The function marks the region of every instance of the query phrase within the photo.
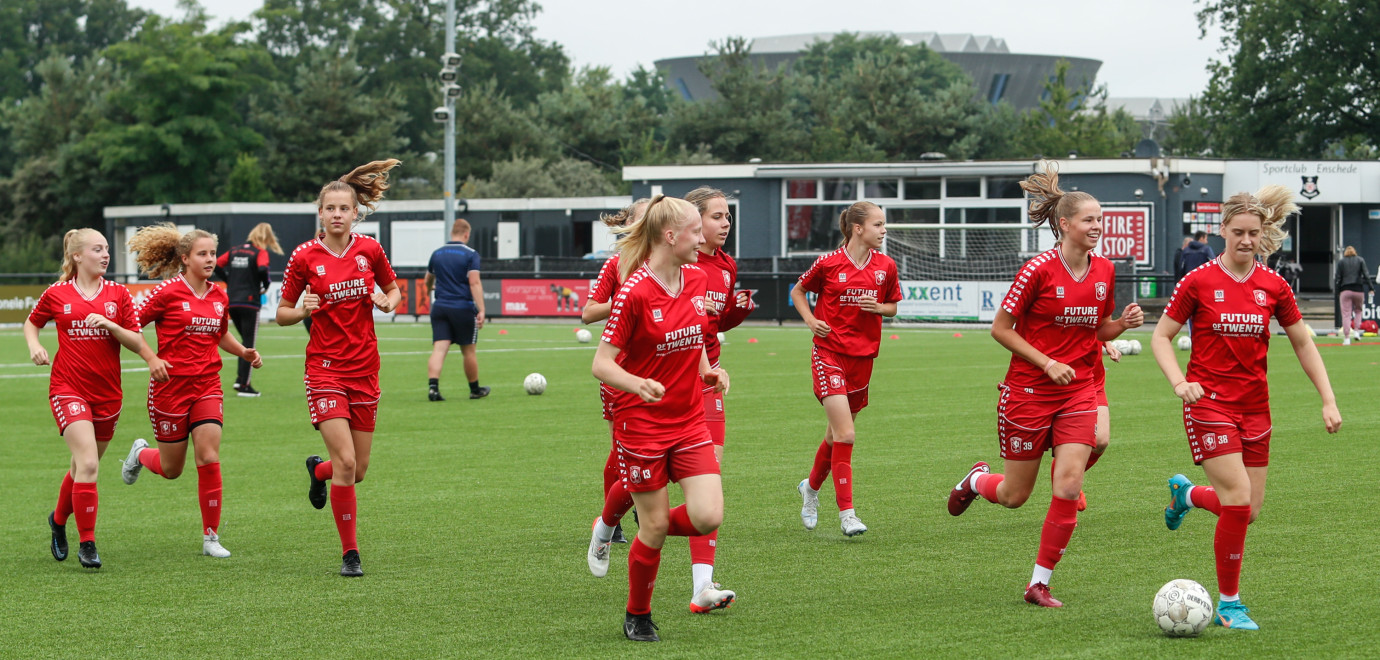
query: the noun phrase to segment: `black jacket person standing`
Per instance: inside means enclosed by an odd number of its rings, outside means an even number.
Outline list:
[[[272,227],[267,223],[260,223],[251,230],[247,242],[232,248],[218,257],[216,273],[227,283],[230,317],[245,347],[253,348],[256,342],[258,319],[263,296],[269,289],[269,251],[282,255],[282,251]],[[238,362],[237,378],[233,386],[241,397],[256,397],[260,394],[250,385],[251,365],[241,358]]]

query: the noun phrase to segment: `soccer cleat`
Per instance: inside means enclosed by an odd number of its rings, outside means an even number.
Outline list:
[[[840,514],[841,528],[842,532],[845,536],[852,537],[860,535],[866,532],[868,528],[863,524],[854,511],[851,509]]]
[[[661,640],[655,631],[659,629],[651,618],[650,613],[641,615],[626,613],[623,628],[626,637],[633,641],[657,642]]]
[[[135,483],[143,467],[139,459],[140,452],[149,447],[147,441],[141,438],[135,440],[127,457],[124,461],[122,467],[122,479],[127,485],[131,485]]]
[[[323,509],[327,501],[327,496],[326,481],[317,479],[315,473],[316,466],[326,461],[317,455],[311,455],[306,460],[306,468],[309,474],[310,482],[308,495],[309,501],[314,508],[318,509]]]
[[[974,474],[979,472],[988,474],[991,470],[986,462],[978,461],[970,470],[960,482],[950,491],[947,505],[949,513],[953,516],[958,516],[965,512],[972,502],[978,496],[978,492],[972,487],[971,481]]]
[[[1249,615],[1249,610],[1240,601],[1224,602],[1219,600],[1214,623],[1225,628],[1241,630],[1259,630],[1259,626]]]
[[[1076,510],[1080,512],[1087,510],[1087,500],[1084,492],[1080,490],[1076,505]]]
[[[64,561],[68,556],[68,545],[65,530],[65,525],[57,525],[54,521],[54,515],[50,513],[48,520],[52,536],[50,547],[53,557],[58,561]]]
[[[1064,606],[1062,602],[1052,597],[1048,585],[1043,583],[1035,583],[1029,585],[1025,592],[1024,598],[1027,603],[1038,605],[1042,607],[1057,608]]]
[[[695,595],[689,605],[690,612],[699,614],[711,612],[715,610],[729,608],[736,598],[736,593],[730,590],[721,590],[719,583],[711,583]]]
[[[94,568],[99,569],[102,564],[97,551],[94,541],[82,541],[79,545],[78,558],[81,565],[86,568]]]
[[[206,528],[203,543],[203,555],[219,558],[228,558],[232,554],[220,544],[218,535],[210,528]]]
[[[590,572],[596,577],[602,578],[607,574],[609,567],[609,559],[611,542],[602,542],[592,530],[590,543],[587,554],[587,561]]]
[[[1170,531],[1177,530],[1181,525],[1185,516],[1191,509],[1190,492],[1194,485],[1187,477],[1181,474],[1176,474],[1168,480],[1168,484],[1171,497],[1171,504],[1164,509],[1165,524]]]
[[[428,400],[434,402],[440,402],[445,401],[444,397],[441,394],[438,389],[432,389],[428,390]]]
[[[621,523],[620,523],[614,527],[613,535],[611,539],[611,543],[627,544],[629,541],[625,536],[621,527]]]
[[[477,391],[472,391],[469,396],[470,399],[479,399],[488,396],[490,392],[490,388],[486,386],[482,386],[484,387],[479,387]]]
[[[342,558],[342,565],[340,571],[340,575],[344,577],[362,577],[363,573],[359,554],[357,550],[353,549],[345,552]]]
[[[262,394],[259,392],[250,385],[246,384],[239,388],[237,396],[241,397],[254,398],[258,397]]]
[[[818,491],[811,489],[807,479],[803,479],[796,488],[803,499],[801,514],[801,519],[804,526],[807,530],[815,530],[818,520]]]

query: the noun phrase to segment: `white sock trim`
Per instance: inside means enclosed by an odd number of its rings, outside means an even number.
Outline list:
[[[1200,486],[1190,486],[1186,494],[1185,501],[1187,504],[1188,509],[1198,508],[1193,504],[1192,497],[1192,491]]]
[[[1239,593],[1235,595],[1229,596],[1219,593],[1219,600],[1224,603],[1235,602],[1239,602],[1240,598]]]
[[[714,566],[711,564],[696,563],[692,565],[692,582],[693,586],[692,599],[707,587],[713,585],[713,576]]]
[[[1049,584],[1052,577],[1053,568],[1045,568],[1037,564],[1033,568],[1032,578],[1028,586],[1040,583],[1047,585]]]
[[[978,492],[978,480],[980,476],[987,473],[979,471],[974,471],[969,480],[970,486],[974,492]]]
[[[610,543],[613,536],[614,528],[607,525],[603,522],[602,517],[596,519],[594,530],[594,535],[603,543]]]
[[[855,508],[850,508],[848,509],[840,511],[839,516],[841,520],[851,515],[855,515]]]

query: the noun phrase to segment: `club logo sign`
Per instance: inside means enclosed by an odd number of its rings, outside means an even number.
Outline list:
[[[1095,282],[1095,296],[1098,301],[1105,301],[1107,294],[1107,286],[1105,282]]]
[[[885,272],[881,271],[874,271],[876,283],[879,287],[885,283],[886,276]]]
[[[1213,451],[1217,445],[1217,435],[1210,433],[1203,435],[1203,441],[1208,451]]]
[[[629,478],[634,485],[642,483],[642,472],[640,467],[633,465],[629,471]]]
[[[836,374],[832,374],[829,378],[830,386],[833,389],[843,389],[843,382],[842,377]]]
[[[213,305],[217,316],[220,317],[224,315],[224,305],[220,302],[214,302]]]
[[[721,270],[722,277],[726,288],[732,289],[732,279],[728,271],[724,270]]]
[[[698,315],[703,316],[705,315],[705,305],[703,297],[696,296],[691,299],[691,301]]]
[[[81,414],[83,411],[83,405],[78,402],[70,402],[68,406],[70,413],[75,416]]]
[[[1300,195],[1305,198],[1310,200],[1319,196],[1320,192],[1317,184],[1318,176],[1301,176],[1303,186],[1300,191]]]
[[[1266,293],[1262,290],[1257,289],[1253,291],[1254,299],[1257,305],[1262,306],[1266,306],[1267,302],[1267,298]]]
[[[357,255],[355,259],[357,267],[360,272],[367,272],[369,269],[369,263],[367,259],[361,255]]]
[[[116,303],[112,302],[106,302],[104,306],[106,316],[112,318],[116,316],[118,309]]]

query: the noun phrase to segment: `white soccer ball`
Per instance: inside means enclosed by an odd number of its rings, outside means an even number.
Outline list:
[[[583,344],[584,343],[589,343],[592,339],[592,334],[586,329],[581,328],[577,331],[575,335],[578,342]]]
[[[1214,607],[1209,592],[1197,582],[1185,579],[1178,579],[1165,584],[1155,596],[1152,611],[1156,622],[1166,635],[1173,637],[1194,637],[1201,633],[1212,619]]]
[[[547,384],[546,379],[540,373],[530,373],[524,380],[523,386],[526,392],[530,395],[539,395],[545,392]]]
[[[1191,351],[1191,340],[1189,336],[1180,336],[1177,342],[1178,349],[1182,351]]]
[[[1142,349],[1142,343],[1138,340],[1130,340],[1131,349],[1130,354],[1135,355],[1140,354]]]
[[[718,343],[722,344],[726,343],[726,337],[724,333],[720,332],[716,334]]]

